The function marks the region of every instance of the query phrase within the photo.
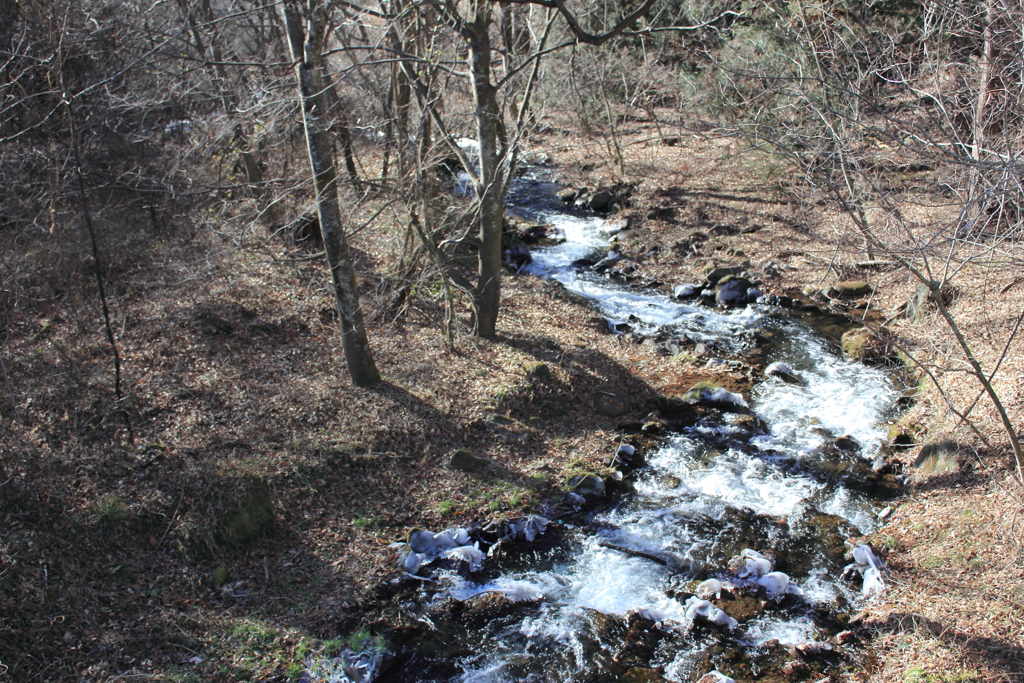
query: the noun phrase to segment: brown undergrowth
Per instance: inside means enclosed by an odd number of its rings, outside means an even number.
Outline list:
[[[126,400],[113,405],[110,355],[90,306],[90,283],[81,281],[79,294],[9,309],[1,349],[14,400],[0,400],[4,428],[0,433],[0,680],[296,680],[309,654],[336,652],[345,638],[363,638],[390,609],[374,591],[396,566],[391,544],[413,527],[439,528],[528,509],[555,495],[572,473],[599,469],[617,442],[616,421],[594,415],[593,392],[609,384],[625,390],[635,401],[634,420],[657,393],[706,376],[697,359],[673,358],[611,334],[596,313],[544,281],[508,276],[497,340],[479,340],[459,333],[453,351],[445,347],[441,290],[424,283],[397,320],[381,314],[380,290],[405,227],[384,221],[356,237],[372,343],[385,383],[369,390],[349,387],[323,266],[279,245],[238,235],[174,236],[146,246],[138,268],[119,255],[112,300],[125,372]],[[926,434],[948,433],[980,454],[965,458],[962,472],[913,482],[873,542],[887,554],[890,593],[867,607],[879,661],[871,681],[1016,681],[1024,669],[1019,490],[1005,468],[1007,457],[996,423],[981,404],[972,415],[988,446],[950,417],[944,398],[924,379],[910,416]],[[859,271],[858,246],[842,216],[810,213],[791,197],[792,177],[771,159],[745,156],[735,141],[689,138],[669,147],[641,128],[625,135],[628,178],[615,177],[598,144],[551,135],[537,145],[554,150],[558,171],[569,184],[636,183],[627,209],[632,229],[620,241],[644,277],[670,284],[699,280],[705,261],[776,263],[780,274],[764,284],[773,292],[823,286],[853,275],[870,280],[875,292],[869,302],[931,369],[952,355],[949,339],[933,319],[912,325],[896,315],[915,285],[898,269]],[[954,306],[986,362],[1000,349],[995,331],[1009,325],[1024,300],[1024,286],[1009,287],[1013,273],[965,269]],[[1021,414],[1020,349],[1015,344],[998,380],[1015,418]],[[445,455],[464,447],[494,463],[486,474],[466,474],[445,468]],[[978,392],[956,369],[943,371],[952,401],[963,408]],[[268,492],[273,523],[259,523],[260,490]],[[496,413],[515,422],[498,430],[486,418]],[[528,371],[537,361],[548,365],[550,376]],[[132,419],[134,442],[129,444],[123,413]],[[234,523],[240,507],[257,519]],[[909,465],[916,450],[899,455]]]

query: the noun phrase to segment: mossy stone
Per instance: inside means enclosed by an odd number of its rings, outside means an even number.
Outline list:
[[[604,480],[600,477],[594,474],[586,474],[573,477],[569,482],[569,487],[572,492],[584,498],[587,503],[593,503],[604,498],[606,494],[606,486]]]
[[[218,588],[226,583],[227,583],[229,576],[228,571],[225,566],[221,565],[216,568],[211,574],[211,583],[213,586]]]
[[[837,283],[830,288],[830,294],[836,298],[849,298],[860,297],[869,295],[873,291],[871,285],[865,281],[850,280]]]
[[[528,361],[523,364],[524,373],[528,376],[534,376],[543,379],[550,379],[552,375],[550,368],[547,364],[539,361]]]

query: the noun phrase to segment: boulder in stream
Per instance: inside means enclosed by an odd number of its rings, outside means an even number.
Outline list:
[[[702,285],[698,283],[684,283],[676,286],[673,290],[673,297],[680,300],[697,297],[703,289]]]
[[[719,305],[727,307],[739,307],[747,305],[751,301],[748,292],[751,288],[751,284],[748,280],[737,277],[729,279],[719,287],[716,293],[716,301]]]
[[[799,386],[805,386],[804,381],[797,376],[790,366],[781,362],[773,362],[764,371],[765,375],[771,377],[773,376],[787,383]]]

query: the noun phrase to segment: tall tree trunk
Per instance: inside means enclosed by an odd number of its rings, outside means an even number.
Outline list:
[[[323,118],[327,111],[322,74],[323,62],[322,49],[326,24],[322,0],[305,0],[305,28],[296,0],[283,3],[282,12],[290,53],[295,63],[307,146],[314,182],[320,226],[338,308],[345,356],[352,382],[358,386],[368,386],[381,381],[370,350],[358,297],[354,270],[342,224],[333,151]]]
[[[475,188],[479,204],[479,232],[478,281],[475,289],[477,334],[485,338],[495,337],[500,302],[501,250],[504,210],[504,197],[499,165],[504,152],[503,135],[500,109],[497,102],[495,88],[491,81],[491,49],[489,31],[491,20],[491,3],[486,0],[478,0],[474,21],[467,25],[472,82],[479,147],[479,171]]]

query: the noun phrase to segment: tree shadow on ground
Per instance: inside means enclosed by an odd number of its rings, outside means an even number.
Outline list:
[[[895,634],[917,631],[922,631],[952,649],[967,651],[970,659],[981,662],[995,670],[1005,674],[1007,681],[1017,680],[1024,662],[1024,647],[1014,638],[997,638],[974,635],[957,629],[950,624],[936,621],[915,613],[896,612],[889,615],[886,621],[878,626],[879,630]]]

